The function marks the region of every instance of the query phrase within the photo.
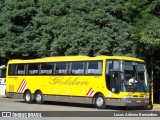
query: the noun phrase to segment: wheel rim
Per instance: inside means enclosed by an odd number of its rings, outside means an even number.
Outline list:
[[[96,101],[97,106],[101,107],[102,106],[104,101],[103,102],[103,98],[99,97],[98,97]]]
[[[39,102],[40,102],[42,98],[40,94],[37,94],[36,97],[36,101]]]
[[[26,94],[26,101],[30,101],[31,97],[30,94]]]

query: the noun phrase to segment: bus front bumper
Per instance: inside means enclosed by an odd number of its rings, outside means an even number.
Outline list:
[[[106,105],[119,106],[147,106],[149,103],[149,98],[127,98],[115,99],[111,99],[107,98],[106,101]]]

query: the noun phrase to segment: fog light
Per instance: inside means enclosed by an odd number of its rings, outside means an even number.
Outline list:
[[[131,98],[131,95],[124,95],[123,98]]]

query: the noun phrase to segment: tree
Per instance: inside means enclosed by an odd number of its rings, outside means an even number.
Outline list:
[[[3,0],[1,11],[0,18],[0,40],[1,38],[0,45],[4,47],[1,47],[0,50],[1,56],[9,58],[24,58],[25,56],[28,58],[49,56],[58,55],[76,55],[80,54],[93,56],[102,54],[119,55],[129,55],[133,56],[132,48],[133,42],[129,39],[130,35],[128,28],[128,24],[123,19],[123,15],[122,11],[124,8],[124,1],[122,0],[82,0],[30,0]]]
[[[160,18],[156,17],[153,17],[145,27],[143,31],[141,31],[140,36],[141,34],[141,39],[139,40],[150,47],[150,49],[154,49],[157,50],[155,49],[160,49]]]
[[[62,8],[60,13],[62,14],[58,19],[54,25],[57,25],[55,26],[54,26],[53,30],[58,27],[58,28],[59,29],[54,31],[59,31],[58,36],[54,40],[51,45],[51,55],[67,55],[80,54],[93,56],[94,55],[103,54],[108,50],[110,54],[131,54],[133,49],[129,46],[133,43],[129,40],[128,25],[128,24],[122,20],[122,15],[123,3],[120,3],[120,1],[116,2],[102,0],[102,1],[95,0],[97,1],[90,0],[86,1],[87,0],[76,0],[78,1],[73,1],[63,2]],[[114,5],[116,4],[117,6]]]
[[[36,13],[35,5],[33,1],[34,0],[29,0],[25,1],[21,0],[4,0],[4,3],[3,1],[1,11],[0,18],[0,24],[1,22],[0,29],[0,44],[2,47],[0,48],[0,52],[2,57],[13,58],[18,58],[22,57],[23,54],[30,54],[33,52],[32,45],[34,42],[31,41],[33,40],[29,38],[29,34],[31,34],[33,29],[32,28],[32,23],[31,25],[32,18]]]
[[[131,39],[134,41],[135,45],[135,54],[139,57],[143,58],[146,61],[148,69],[150,76],[153,80],[154,77],[154,88],[155,96],[158,96],[159,86],[160,88],[159,77],[160,68],[159,64],[160,60],[159,54],[160,55],[158,51],[160,50],[160,5],[159,0],[127,0],[126,4],[126,9],[124,10],[125,18],[130,24],[131,25],[130,30],[131,28]],[[153,75],[153,70],[155,74]]]

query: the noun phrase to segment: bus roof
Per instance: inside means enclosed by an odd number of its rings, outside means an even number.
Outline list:
[[[132,57],[120,56],[97,56],[93,57],[85,56],[77,55],[79,56],[62,56],[48,57],[33,59],[26,59],[28,60],[22,59],[14,59],[9,61],[8,63],[31,63],[46,62],[54,62],[69,61],[76,61],[91,60],[103,60],[107,59],[116,60],[125,60],[132,61],[143,62],[145,61],[137,58]]]

